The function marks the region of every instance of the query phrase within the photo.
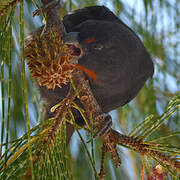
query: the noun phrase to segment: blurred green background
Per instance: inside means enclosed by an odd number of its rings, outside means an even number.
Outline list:
[[[169,101],[180,89],[180,1],[174,0],[84,0],[64,0],[61,13],[62,18],[67,12],[87,6],[96,5],[105,5],[110,9],[130,27],[138,34],[148,51],[151,55],[155,66],[155,73],[153,79],[148,81],[136,98],[127,105],[111,112],[113,119],[113,128],[126,134],[131,131],[134,127],[148,116],[152,114],[157,115],[161,115],[164,111]],[[20,47],[19,4],[15,4],[13,12],[7,10],[7,18],[11,17],[8,26],[3,26],[2,18],[0,21],[1,29],[0,48],[1,74],[0,106],[1,128],[1,142],[4,141],[6,136],[3,137],[2,132],[6,132],[7,122],[9,120],[9,127],[8,134],[9,140],[13,140],[23,135],[27,130],[26,125],[24,105],[23,89],[20,54]],[[140,158],[138,154],[119,146],[119,150],[122,161],[121,167],[116,169],[108,155],[106,159],[105,167],[107,180],[114,179],[140,179]],[[87,155],[77,134],[75,133],[72,138],[69,149],[69,152],[71,169],[74,179],[93,179],[94,177]],[[43,103],[39,95],[38,89],[25,65],[28,91],[28,102],[30,122],[33,128],[42,119]],[[32,13],[36,8],[34,1],[26,0],[24,3],[24,19],[25,27],[24,32],[26,37],[32,31],[42,25],[42,16],[32,18]],[[158,136],[180,131],[180,111],[178,111],[166,121],[158,133]],[[97,169],[99,169],[100,163],[100,145],[97,139],[95,146],[95,155]],[[180,145],[178,136],[167,141],[175,145]],[[2,38],[2,33],[7,33],[7,39]],[[84,138],[87,139],[85,131],[81,131]],[[2,1],[0,8],[1,12],[4,1]],[[10,33],[9,26],[12,27]],[[13,2],[12,0],[5,2]],[[35,1],[39,4],[41,2]]]

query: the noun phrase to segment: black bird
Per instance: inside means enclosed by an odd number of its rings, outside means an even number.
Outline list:
[[[97,82],[88,77],[92,91],[103,112],[107,113],[110,111],[126,104],[134,98],[144,85],[147,79],[153,76],[154,70],[153,63],[151,58],[140,39],[132,29],[131,29],[125,24],[105,6],[92,6],[74,11],[70,14],[66,15],[63,20],[64,25],[68,33],[64,38],[65,40],[78,42],[83,52],[81,57],[79,59],[79,64],[95,72],[97,76]],[[67,94],[69,87],[64,85],[61,89],[57,87],[53,90],[49,90],[45,87],[40,87],[41,98],[45,101],[46,111],[46,118],[50,118],[54,115],[50,113],[50,108],[61,101]],[[74,116],[78,124],[83,124],[83,120],[80,114],[77,110],[73,109]],[[74,130],[72,126],[68,123],[67,132],[68,142]]]

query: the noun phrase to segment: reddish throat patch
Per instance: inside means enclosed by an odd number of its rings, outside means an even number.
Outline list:
[[[89,78],[90,78],[95,82],[97,82],[97,76],[95,72],[91,70],[90,70],[84,66],[82,66],[78,64],[74,64],[75,67],[81,70],[87,74]]]

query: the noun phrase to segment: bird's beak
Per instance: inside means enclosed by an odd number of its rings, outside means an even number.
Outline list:
[[[65,34],[62,38],[62,40],[65,42],[63,43],[70,44],[79,44],[78,40],[79,34],[79,32],[72,32]]]

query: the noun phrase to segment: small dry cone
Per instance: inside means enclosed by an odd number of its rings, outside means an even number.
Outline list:
[[[32,77],[35,78],[40,86],[45,86],[49,89],[53,89],[54,90],[56,86],[60,87],[61,89],[62,85],[62,84],[66,84],[71,76],[72,72],[74,69],[73,62],[73,58],[71,50],[67,47],[59,37],[55,35],[50,37],[51,38],[45,38],[41,37],[39,32],[31,35],[25,40],[25,52],[26,58],[28,62],[28,66],[30,70]]]

